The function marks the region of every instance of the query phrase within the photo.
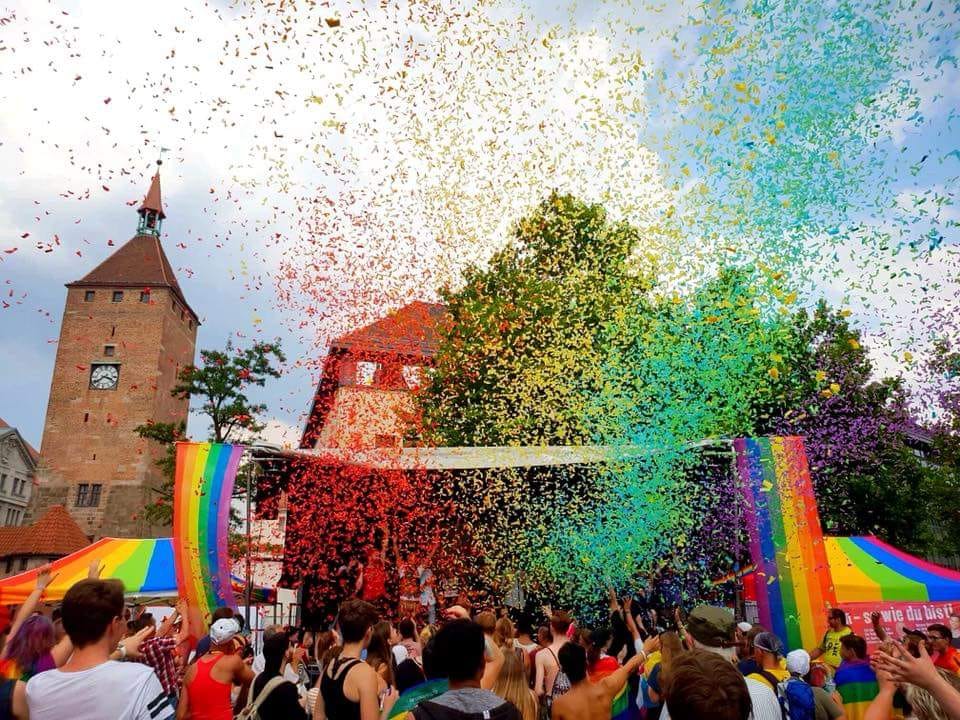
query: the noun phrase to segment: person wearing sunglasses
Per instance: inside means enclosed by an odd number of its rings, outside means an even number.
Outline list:
[[[934,624],[927,627],[927,638],[930,651],[936,653],[934,660],[934,665],[955,674],[960,674],[960,652],[952,646],[952,634],[948,626],[941,624]]]

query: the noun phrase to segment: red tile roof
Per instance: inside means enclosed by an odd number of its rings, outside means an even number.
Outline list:
[[[91,542],[62,505],[53,505],[34,525],[17,527],[0,527],[0,557],[18,555],[64,556],[88,546]]]
[[[163,219],[166,217],[162,207],[159,172],[157,172],[152,179],[151,184],[138,212],[142,212],[146,210],[153,210],[158,212],[159,219]]]
[[[141,288],[168,287],[197,321],[197,316],[191,309],[184,296],[158,237],[150,235],[136,235],[81,279],[66,285],[70,287],[132,287]]]
[[[415,301],[378,320],[342,336],[331,343],[331,350],[344,350],[354,354],[394,354],[416,358],[431,358],[436,354],[439,344],[439,331],[447,321],[446,307],[442,304]]]

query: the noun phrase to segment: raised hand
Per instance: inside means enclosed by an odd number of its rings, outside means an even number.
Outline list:
[[[36,580],[36,587],[43,592],[52,582],[56,576],[52,571],[52,565],[47,564],[39,568]]]

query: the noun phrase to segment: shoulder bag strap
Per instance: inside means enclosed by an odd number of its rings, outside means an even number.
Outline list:
[[[274,690],[281,684],[285,682],[282,676],[276,676],[268,681],[252,704],[251,706],[252,714],[258,712],[259,708],[269,695]],[[252,684],[251,686],[251,693],[252,691]]]

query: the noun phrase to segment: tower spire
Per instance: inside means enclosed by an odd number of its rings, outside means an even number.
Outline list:
[[[157,159],[157,170],[153,177],[148,191],[138,211],[140,217],[137,230],[137,234],[159,236],[161,224],[165,216],[162,206],[160,184],[159,170],[163,160]]]

